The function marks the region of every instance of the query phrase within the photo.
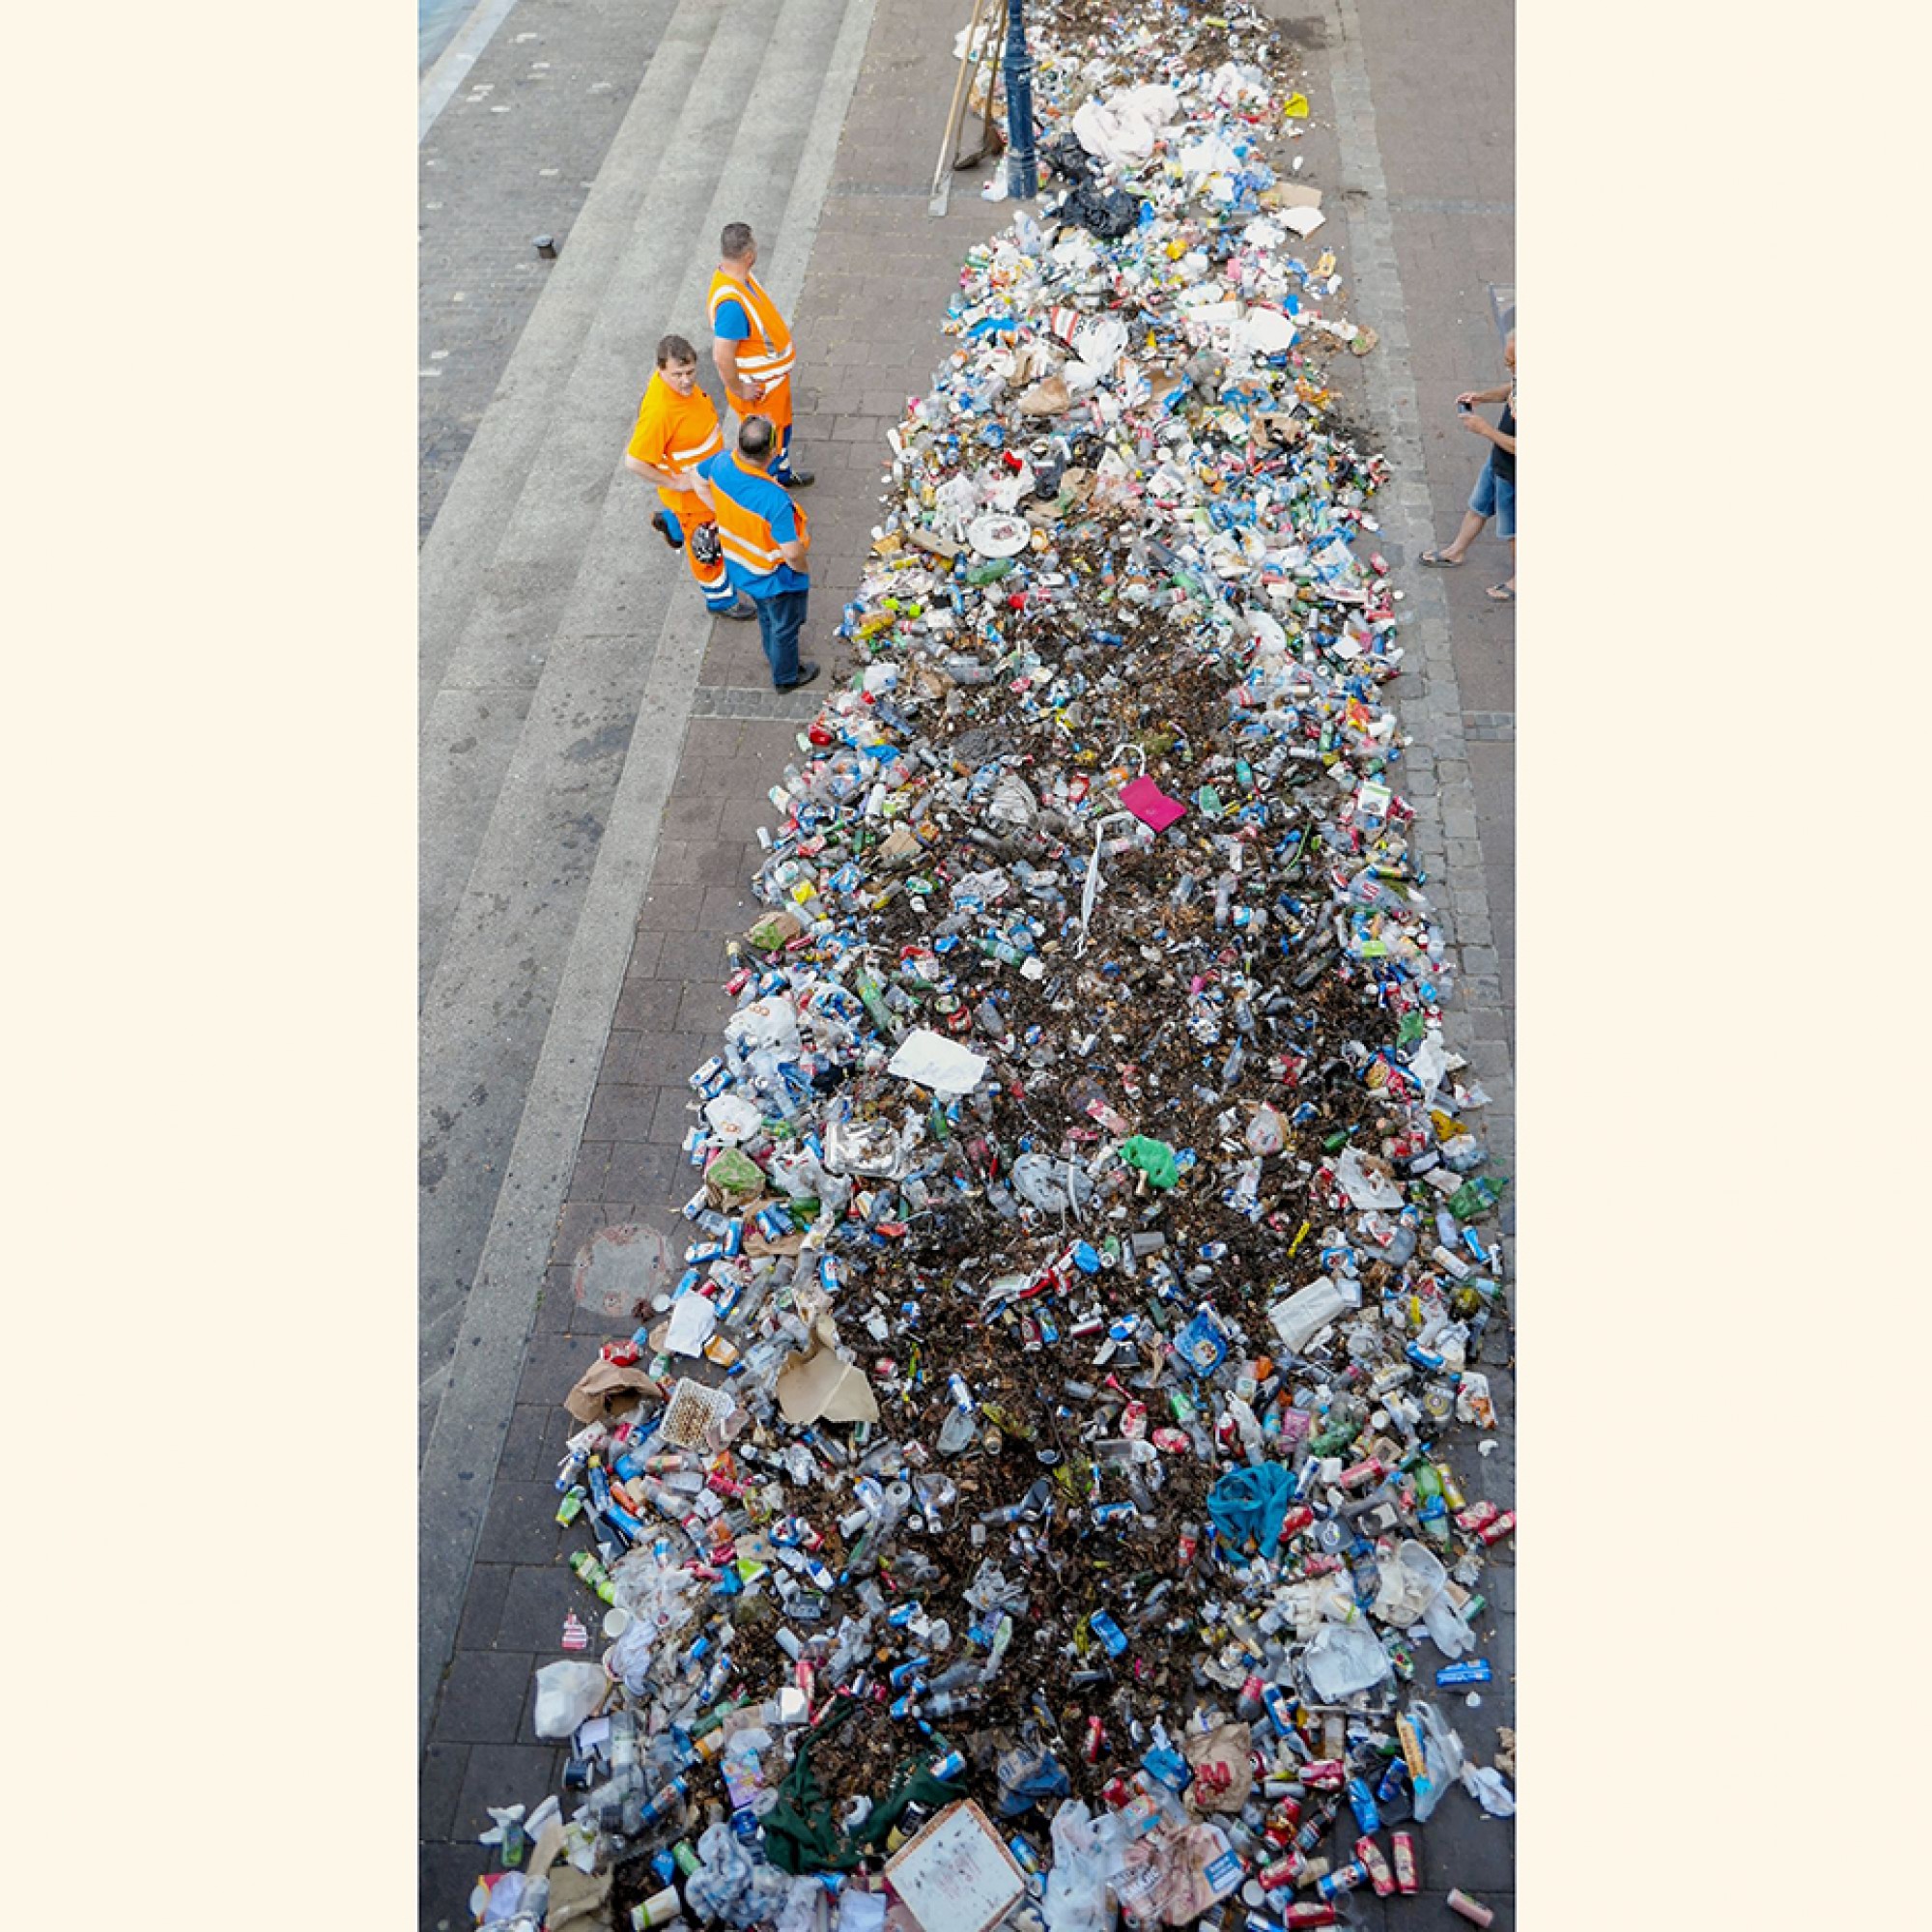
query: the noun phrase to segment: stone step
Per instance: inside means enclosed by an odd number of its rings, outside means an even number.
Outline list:
[[[498,546],[493,571],[520,573],[526,590],[513,614],[499,597],[477,606],[432,703],[423,757],[422,886],[429,969],[422,1009],[423,1194],[419,1226],[425,1378],[446,1347],[440,1316],[462,1300],[474,1270],[609,812],[629,752],[664,612],[678,600],[696,600],[684,564],[648,528],[653,494],[619,467],[621,448],[660,336],[669,327],[703,337],[703,299],[724,221],[743,217],[767,237],[781,232],[845,0],[744,0],[713,37],[690,99],[655,160],[656,184],[588,330]],[[521,381],[514,358],[504,387]]]
[[[633,522],[604,526],[587,569],[594,580],[611,554],[631,558],[635,607],[650,611],[639,667],[648,666],[638,711],[652,726],[633,735],[555,980],[531,980],[531,1006],[549,1000],[536,1065],[526,1078],[520,1069],[521,1041],[503,1043],[509,1082],[524,1089],[482,1248],[461,1301],[429,1310],[430,1325],[455,1343],[445,1370],[429,1365],[423,1389],[427,1440],[419,1485],[420,1717],[426,1728],[440,1675],[454,1643],[457,1619],[523,1365],[536,1299],[645,890],[712,624],[685,576],[649,578],[652,555],[675,563],[648,532],[648,493],[617,466],[621,438],[607,450],[607,499],[626,486],[633,492]],[[795,308],[872,20],[874,0],[791,0],[773,31],[803,21],[820,22],[808,58],[781,39],[788,87],[776,112],[806,111],[810,128],[785,176],[785,201],[764,278],[782,306]],[[465,1091],[452,1079],[459,1013],[433,999],[425,1010],[424,1061],[450,1094]],[[714,251],[717,227],[738,213],[759,225],[763,203],[725,207],[726,182],[720,176],[708,225]],[[464,1145],[445,1153],[497,1160],[496,1138],[478,1126]],[[700,297],[711,264],[692,248],[686,285]],[[619,417],[627,425],[640,383],[625,390]],[[753,88],[743,117],[770,109]]]

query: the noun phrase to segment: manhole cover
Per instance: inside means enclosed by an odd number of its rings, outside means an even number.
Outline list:
[[[670,1242],[651,1228],[635,1224],[621,1224],[601,1230],[578,1252],[572,1282],[575,1302],[608,1317],[628,1319],[637,1302],[649,1299],[674,1278]]]

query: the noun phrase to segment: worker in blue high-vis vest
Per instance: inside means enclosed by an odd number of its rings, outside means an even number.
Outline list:
[[[810,541],[806,517],[772,474],[769,466],[777,439],[772,423],[753,413],[740,422],[736,449],[724,449],[702,464],[697,472],[715,514],[729,583],[753,600],[775,690],[782,692],[809,686],[821,673],[818,664],[798,659],[798,638],[808,612],[809,579],[806,562]]]

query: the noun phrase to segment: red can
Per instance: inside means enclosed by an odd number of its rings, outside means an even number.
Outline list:
[[[1339,1478],[1340,1486],[1347,1491],[1365,1487],[1384,1473],[1383,1466],[1376,1457],[1370,1457],[1360,1463],[1343,1470]]]
[[[1477,1900],[1458,1889],[1450,1890],[1446,1902],[1451,1909],[1479,1927],[1487,1927],[1492,1922],[1493,1911]]]
[[[1392,1895],[1396,1889],[1396,1882],[1387,1861],[1372,1836],[1365,1834],[1356,1839],[1353,1849],[1356,1860],[1367,1868],[1374,1890],[1378,1898]]]
[[[1394,1868],[1398,1891],[1404,1895],[1414,1895],[1420,1890],[1419,1868],[1412,1833],[1405,1832],[1392,1833],[1392,1848]]]
[[[1283,1857],[1263,1867],[1259,1873],[1259,1882],[1264,1892],[1271,1892],[1296,1883],[1306,1868],[1306,1861],[1299,1853],[1291,1848]]]
[[[1183,1530],[1178,1539],[1177,1551],[1178,1566],[1183,1570],[1191,1567],[1195,1560],[1198,1548],[1198,1537],[1190,1530]]]
[[[1277,1801],[1269,1816],[1267,1829],[1285,1831],[1292,1836],[1301,1822],[1301,1806],[1298,1800],[1292,1796],[1285,1795]]]
[[[1497,1520],[1499,1512],[1494,1502],[1481,1501],[1457,1514],[1455,1520],[1458,1526],[1468,1532],[1477,1532]]]
[[[1287,1512],[1283,1521],[1282,1540],[1286,1541],[1314,1522],[1314,1512],[1308,1505],[1297,1505]]]
[[[1089,1717],[1083,1751],[1084,1760],[1090,1764],[1096,1762],[1101,1750],[1105,1734],[1101,1719],[1097,1716]]]
[[[1282,1915],[1284,1926],[1292,1932],[1301,1932],[1301,1928],[1315,1928],[1332,1926],[1338,1922],[1338,1916],[1334,1907],[1326,1902],[1312,1902],[1289,1903]]]
[[[1308,1761],[1299,1767],[1300,1781],[1308,1787],[1324,1790],[1342,1790],[1347,1783],[1347,1767],[1341,1760],[1318,1760]]]
[[[634,1367],[640,1357],[639,1346],[633,1340],[602,1344],[599,1351],[601,1358],[613,1366]]]
[[[1135,1795],[1133,1788],[1125,1778],[1117,1774],[1102,1788],[1101,1795],[1104,1802],[1117,1810],[1128,1804]]]
[[[1497,1517],[1479,1532],[1481,1541],[1486,1545],[1492,1545],[1514,1532],[1517,1522],[1516,1513],[1512,1510]]]

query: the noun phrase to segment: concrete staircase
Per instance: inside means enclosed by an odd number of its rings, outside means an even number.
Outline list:
[[[760,238],[762,277],[783,306],[796,304],[870,22],[874,0],[681,0],[421,553],[420,952],[422,1165],[419,1237],[424,1659],[434,1660],[438,1597],[451,1587],[450,1634],[479,1509],[512,1401],[537,1288],[627,956],[710,626],[684,565],[648,528],[655,495],[621,468],[621,453],[663,332],[708,343],[704,298],[724,221],[747,219]]]

